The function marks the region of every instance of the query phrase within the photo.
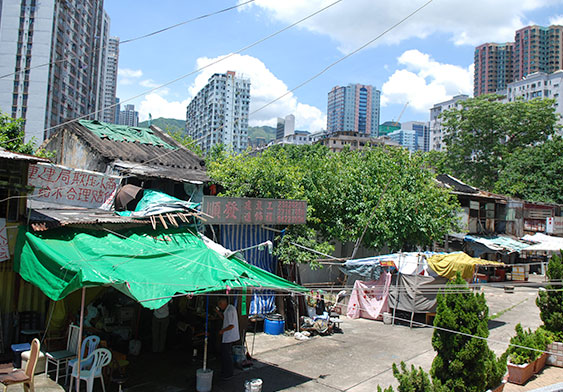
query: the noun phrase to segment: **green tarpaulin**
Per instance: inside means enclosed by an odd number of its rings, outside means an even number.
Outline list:
[[[226,258],[206,246],[199,236],[185,229],[151,230],[144,227],[120,232],[100,230],[79,231],[70,227],[38,233],[29,232],[23,227],[19,233],[15,261],[15,270],[27,281],[36,285],[50,298],[56,301],[83,287],[108,285],[112,286],[138,301],[145,307],[155,310],[167,302],[168,298],[176,294],[196,294],[238,288],[266,288],[293,291],[307,291],[304,288],[235,258]]]
[[[79,123],[96,135],[101,138],[107,137],[109,139],[121,142],[136,142],[144,144],[149,144],[163,147],[169,149],[176,149],[176,148],[163,141],[160,137],[156,136],[150,128],[138,127],[132,127],[124,125],[119,125],[101,122],[94,120],[79,120]]]

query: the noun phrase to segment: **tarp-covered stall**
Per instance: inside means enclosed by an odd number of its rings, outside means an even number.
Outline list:
[[[120,231],[100,230],[80,230],[65,228],[39,233],[29,232],[22,228],[19,235],[14,269],[26,280],[36,285],[50,298],[56,301],[83,287],[98,286],[112,286],[151,309],[157,309],[167,302],[171,296],[178,294],[198,294],[236,288],[263,288],[293,291],[307,291],[302,287],[236,258],[227,258],[206,246],[199,235],[186,229],[150,230],[139,228]]]
[[[361,317],[374,318],[371,313],[379,315],[379,307],[372,306],[369,302],[374,300],[376,304],[384,304],[395,310],[417,313],[435,312],[436,304],[436,297],[439,290],[450,279],[454,278],[459,271],[463,278],[469,280],[473,278],[477,266],[481,265],[490,266],[503,266],[504,264],[471,257],[462,252],[447,253],[423,252],[408,252],[377,256],[366,258],[346,261],[340,268],[345,274],[361,279],[358,284],[354,286],[348,308],[348,313]],[[376,287],[386,274],[386,270],[395,271],[389,284],[385,290]],[[377,299],[369,295],[377,292]],[[362,308],[358,310],[354,308],[354,304]]]

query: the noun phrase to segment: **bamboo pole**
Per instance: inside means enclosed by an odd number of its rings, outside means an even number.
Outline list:
[[[83,326],[84,322],[85,295],[86,287],[82,287],[81,306],[80,316],[79,331],[78,344],[77,361],[77,373],[76,392],[79,392],[80,384],[81,359],[82,345]]]

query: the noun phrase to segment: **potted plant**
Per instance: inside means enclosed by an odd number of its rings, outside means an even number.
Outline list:
[[[553,342],[548,345],[548,351],[554,353],[563,353],[563,291],[559,290],[561,286],[556,286],[548,284],[543,291],[540,289],[536,303],[540,310],[540,317],[544,324],[545,330],[551,333]],[[547,276],[550,281],[562,282],[563,278],[563,251],[558,255],[553,255],[548,264]],[[563,355],[551,355],[548,360],[548,364],[563,367]]]
[[[520,323],[515,326],[516,335],[510,339],[510,345],[507,351],[508,357],[508,366],[509,382],[522,385],[536,373],[540,371],[545,364],[546,356],[542,355],[542,351],[546,351],[549,340],[548,334],[541,328],[534,332],[529,329],[524,330]],[[540,363],[535,363],[540,359]]]

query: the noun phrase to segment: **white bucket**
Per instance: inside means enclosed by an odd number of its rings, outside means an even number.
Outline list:
[[[253,380],[249,380],[245,381],[245,392],[261,392],[263,383],[261,379],[251,379]]]
[[[384,312],[383,315],[383,321],[385,325],[390,325],[392,322],[392,314],[388,312]]]
[[[209,392],[212,390],[212,386],[213,370],[209,369],[205,370],[201,368],[196,370],[196,390],[199,392]]]

